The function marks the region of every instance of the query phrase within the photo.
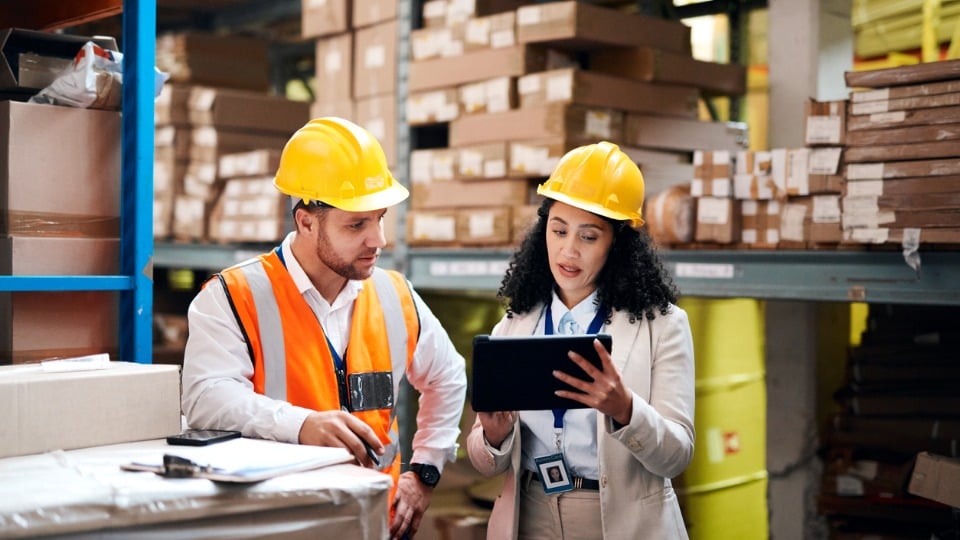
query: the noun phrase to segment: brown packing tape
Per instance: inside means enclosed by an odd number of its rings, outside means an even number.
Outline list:
[[[5,233],[11,235],[104,238],[117,238],[120,233],[120,218],[112,216],[84,216],[38,212],[14,211],[0,210],[0,230],[5,224],[7,228]]]

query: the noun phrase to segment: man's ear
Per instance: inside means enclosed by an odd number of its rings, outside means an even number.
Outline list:
[[[317,222],[313,213],[303,208],[298,208],[294,215],[295,224],[298,231],[309,232],[316,226]]]

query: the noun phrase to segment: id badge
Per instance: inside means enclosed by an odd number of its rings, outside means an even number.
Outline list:
[[[392,372],[371,372],[350,374],[348,378],[349,400],[349,410],[355,412],[384,409],[391,409],[394,405],[393,382]]]
[[[557,454],[549,455],[535,458],[541,483],[545,493],[548,494],[559,493],[573,490],[573,486],[570,475],[562,454]]]

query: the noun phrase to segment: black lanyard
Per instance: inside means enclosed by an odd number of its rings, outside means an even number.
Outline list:
[[[606,318],[607,310],[601,305],[598,309],[587,330],[586,334],[597,334],[600,330]],[[551,305],[547,303],[545,314],[545,327],[544,331],[545,335],[554,335],[554,327],[552,319],[552,314]],[[567,409],[553,409],[554,421],[554,428],[562,431],[563,425],[563,418]]]

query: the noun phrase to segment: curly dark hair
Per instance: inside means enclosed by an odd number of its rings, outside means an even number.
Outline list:
[[[641,318],[654,319],[657,313],[666,314],[678,297],[678,292],[654,250],[649,235],[643,230],[635,230],[625,222],[605,218],[613,227],[615,237],[605,265],[597,277],[599,303],[613,310],[625,311],[631,315],[631,323]],[[546,245],[547,219],[554,200],[547,197],[537,211],[538,218],[512,257],[497,294],[507,311],[508,317],[515,313],[527,313],[539,304],[550,302],[555,282],[549,267]]]

